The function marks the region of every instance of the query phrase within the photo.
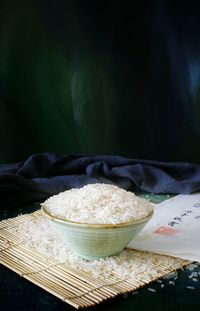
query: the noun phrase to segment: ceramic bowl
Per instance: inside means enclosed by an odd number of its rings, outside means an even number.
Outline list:
[[[115,224],[94,224],[80,223],[67,220],[59,216],[55,216],[51,215],[47,209],[43,205],[42,208],[43,213],[48,220],[51,226],[57,233],[68,245],[71,250],[79,256],[88,260],[92,260],[96,259],[103,258],[115,255],[121,252],[126,246],[143,228],[153,215],[153,210],[149,215],[149,216],[138,221],[125,223]]]

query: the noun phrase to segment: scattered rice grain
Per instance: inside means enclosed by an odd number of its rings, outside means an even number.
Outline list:
[[[164,276],[163,279],[168,279],[166,280],[177,277],[178,273],[177,275],[177,271],[173,272],[172,272]]]
[[[187,267],[186,265],[186,269],[192,271],[196,268],[198,268],[198,264],[191,263],[191,265],[190,263]]]
[[[59,238],[51,227],[45,217],[38,217],[37,219],[24,222],[17,226],[11,229],[14,232],[21,232],[22,236],[21,241],[25,246],[33,248],[37,250],[46,256],[54,260],[59,264],[70,265],[81,270],[91,273],[94,277],[99,278],[108,279],[110,276],[123,279],[135,280],[140,279],[142,273],[143,274],[148,275],[151,279],[151,276],[159,272],[159,265],[166,265],[170,268],[177,269],[181,267],[182,260],[177,259],[170,257],[152,253],[150,257],[148,252],[141,252],[130,249],[126,249],[116,256],[92,261],[88,261],[79,257],[71,251],[65,242]]]
[[[148,291],[155,292],[156,292],[156,290],[152,288],[148,288]]]

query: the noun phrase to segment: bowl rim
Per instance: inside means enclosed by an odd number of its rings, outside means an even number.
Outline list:
[[[96,228],[102,229],[100,228],[104,229],[109,228],[107,229],[126,227],[131,226],[137,224],[143,223],[151,219],[154,213],[154,208],[149,214],[149,215],[141,219],[136,221],[120,223],[112,224],[96,224],[88,223],[76,222],[69,220],[66,219],[61,216],[57,216],[50,214],[50,213],[44,205],[42,205],[41,208],[42,211],[45,216],[51,220],[58,223],[67,224],[73,226],[84,227],[98,229]]]

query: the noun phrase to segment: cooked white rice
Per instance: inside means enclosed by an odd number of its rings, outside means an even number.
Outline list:
[[[137,221],[146,217],[153,211],[153,205],[148,201],[135,195],[134,193],[110,184],[97,184],[90,184],[80,188],[76,188],[62,192],[47,199],[42,205],[45,206],[50,213],[55,216],[60,216],[71,221],[84,223],[103,224],[113,224]]]

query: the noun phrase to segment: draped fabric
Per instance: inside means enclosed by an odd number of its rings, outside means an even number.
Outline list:
[[[53,153],[42,153],[30,156],[26,161],[14,164],[4,165],[0,165],[0,190],[1,206],[5,208],[15,206],[27,204],[44,200],[50,196],[72,188],[78,188],[90,183],[111,183],[128,190],[138,189],[149,192],[154,193],[188,194],[200,190],[200,165],[188,163],[158,162],[154,161],[131,159],[119,156],[99,155],[83,155],[67,154],[65,155]]]

